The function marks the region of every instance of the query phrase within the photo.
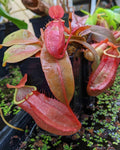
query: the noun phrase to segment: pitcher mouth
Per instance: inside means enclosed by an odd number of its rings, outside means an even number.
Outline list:
[[[109,51],[110,48],[106,49],[103,53],[107,56],[114,58],[120,58],[120,53],[117,48],[115,49],[117,54],[110,54],[106,51]]]
[[[37,91],[37,88],[34,86],[25,85],[25,86],[21,88],[17,88],[15,89],[14,98],[13,100],[15,105],[16,103],[17,105],[22,103],[28,99],[28,97],[32,95],[33,93],[33,91]]]

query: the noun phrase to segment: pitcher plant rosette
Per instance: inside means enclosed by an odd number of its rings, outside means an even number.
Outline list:
[[[7,88],[15,88],[14,103],[30,114],[35,121],[38,126],[43,129],[51,133],[58,135],[71,135],[77,132],[81,129],[81,124],[80,122],[70,107],[70,103],[74,94],[75,86],[73,72],[71,62],[68,53],[67,48],[68,44],[78,44],[82,47],[79,51],[83,52],[86,59],[91,62],[92,74],[91,72],[86,90],[90,96],[96,96],[103,92],[113,84],[116,75],[116,71],[118,67],[120,60],[120,54],[118,50],[119,44],[120,44],[118,40],[117,31],[112,31],[104,27],[96,25],[92,26],[84,24],[88,16],[81,17],[76,15],[73,13],[69,13],[69,29],[64,25],[65,21],[61,19],[64,15],[64,11],[62,7],[57,5],[50,7],[49,11],[49,15],[53,20],[47,24],[45,30],[41,29],[41,35],[39,39],[33,35],[27,30],[22,29],[12,33],[5,38],[1,46],[5,46],[9,47],[6,51],[4,55],[3,62],[3,67],[8,63],[14,63],[22,61],[27,58],[33,56],[39,57],[41,62],[42,68],[47,82],[51,91],[55,98],[51,98],[42,93],[38,92],[36,87],[34,86],[25,85],[27,78],[27,74],[22,78],[19,84],[15,86],[7,84]]]

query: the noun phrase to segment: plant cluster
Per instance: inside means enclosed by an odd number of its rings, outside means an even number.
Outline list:
[[[17,18],[13,17],[10,15],[11,9],[9,6],[10,6],[10,0],[0,0],[0,16],[10,21],[16,25],[19,29],[27,29],[27,25],[28,27],[27,23],[26,23],[23,21]],[[5,22],[4,20],[3,22]]]
[[[98,25],[103,26],[109,29],[112,28],[110,29],[118,30],[120,23],[120,19],[119,21],[120,15],[120,7],[118,6],[114,6],[111,8],[107,9],[98,7],[95,11],[93,15],[92,15],[89,13],[83,10],[80,10],[87,15],[89,15],[88,19],[86,20],[86,24],[93,25]]]
[[[15,86],[7,84],[7,88],[15,88],[14,103],[16,104],[29,113],[34,119],[38,126],[45,130],[54,134],[61,135],[71,135],[77,132],[81,129],[81,124],[80,122],[70,107],[70,103],[74,95],[75,87],[73,72],[71,63],[67,51],[67,47],[69,43],[76,43],[83,47],[80,50],[80,52],[84,52],[84,57],[91,62],[92,73],[91,74],[87,86],[87,93],[91,96],[96,96],[102,93],[112,85],[114,81],[116,74],[117,69],[119,65],[120,59],[120,53],[118,49],[120,42],[119,43],[120,31],[113,31],[109,30],[102,26],[94,25],[96,26],[85,25],[86,20],[89,16],[80,17],[71,12],[69,15],[69,29],[64,25],[64,21],[61,19],[64,15],[64,11],[61,6],[57,5],[58,6],[52,6],[49,10],[49,15],[53,20],[49,22],[46,26],[45,30],[41,29],[41,36],[39,39],[26,30],[19,30],[7,36],[4,40],[1,46],[9,46],[4,55],[3,62],[3,67],[8,63],[15,63],[21,61],[34,55],[40,58],[42,69],[44,73],[46,80],[51,91],[55,98],[48,97],[44,94],[37,91],[36,87],[32,86],[26,85],[25,84],[27,80],[27,74],[22,78],[19,84]]]

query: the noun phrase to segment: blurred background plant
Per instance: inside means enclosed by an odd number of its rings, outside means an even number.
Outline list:
[[[9,21],[10,21],[15,24],[18,28],[23,29],[27,29],[28,27],[27,23],[23,20],[21,20],[17,18],[11,16],[11,14],[10,14],[12,9],[10,8],[12,8],[11,5],[11,0],[4,0],[0,0],[0,14],[1,18],[0,16],[0,22],[3,23]],[[12,0],[13,1],[15,0]]]
[[[119,20],[120,16],[120,6],[114,6],[110,8],[104,8],[98,7],[92,15],[88,12],[83,10],[81,10],[84,14],[89,15],[89,16],[86,22],[87,25],[98,25],[103,26],[110,29],[114,29],[115,30],[119,28],[120,24],[120,18]]]

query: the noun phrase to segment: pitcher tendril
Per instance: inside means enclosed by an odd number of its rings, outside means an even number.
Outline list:
[[[1,107],[0,110],[0,115],[2,119],[5,124],[12,128],[20,131],[25,131],[23,129],[16,127],[8,123],[5,119],[2,112]]]

